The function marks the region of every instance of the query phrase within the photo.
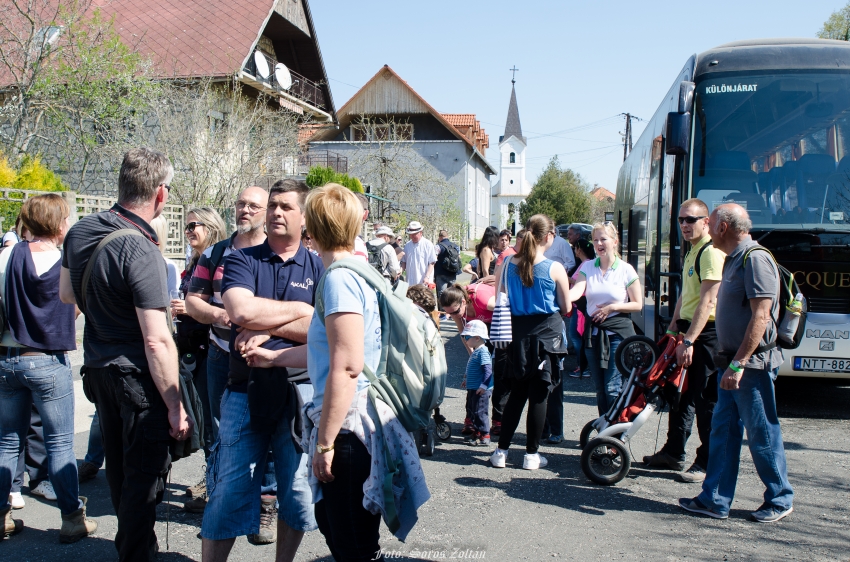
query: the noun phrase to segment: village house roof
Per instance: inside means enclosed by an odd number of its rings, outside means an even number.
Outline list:
[[[615,194],[605,188],[600,186],[593,189],[590,193],[594,198],[600,201],[604,201],[606,199],[615,200]]]

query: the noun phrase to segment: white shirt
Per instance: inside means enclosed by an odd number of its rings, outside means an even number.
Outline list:
[[[406,264],[407,281],[410,286],[433,281],[433,273],[430,279],[425,279],[429,264],[436,264],[436,249],[433,243],[429,240],[423,237],[417,244],[412,241],[408,241],[404,248],[404,256],[402,263]]]
[[[544,256],[561,264],[568,271],[575,266],[575,259],[571,244],[561,237],[556,235],[550,248],[544,252]]]
[[[599,308],[610,303],[623,303],[628,302],[627,288],[638,279],[637,273],[631,265],[617,257],[609,269],[603,274],[600,267],[600,258],[583,262],[576,275],[582,274],[587,282],[585,293],[587,301],[587,316],[592,317]],[[609,317],[620,313],[614,312]]]

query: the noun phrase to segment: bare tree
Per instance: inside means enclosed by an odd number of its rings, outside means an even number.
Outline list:
[[[349,160],[349,174],[360,179],[363,184],[371,185],[371,194],[380,198],[373,201],[370,218],[390,225],[403,226],[412,219],[422,222],[427,231],[448,230],[455,239],[462,239],[465,232],[464,209],[458,204],[462,199],[463,187],[450,182],[414,149],[415,142],[407,136],[406,123],[391,120],[377,120],[362,116],[354,129],[361,131],[360,143]]]
[[[276,106],[274,100],[264,96],[248,97],[238,82],[215,83],[210,80],[194,81],[171,81],[162,84],[158,97],[150,104],[146,130],[151,138],[150,143],[168,154],[176,168],[172,195],[175,202],[229,206],[238,191],[263,176],[281,177],[292,171],[297,155],[297,116]]]

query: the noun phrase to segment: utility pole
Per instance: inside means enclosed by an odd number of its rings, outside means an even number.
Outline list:
[[[633,144],[632,141],[632,119],[640,120],[639,118],[632,116],[630,113],[620,114],[626,118],[625,134],[623,134],[624,152],[624,156],[623,160],[625,160],[632,149]]]

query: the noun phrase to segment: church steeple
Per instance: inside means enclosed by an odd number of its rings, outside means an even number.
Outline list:
[[[500,138],[500,142],[512,136],[516,137],[526,144],[526,139],[522,134],[515,89],[514,82],[512,79],[512,90],[504,135]]]

